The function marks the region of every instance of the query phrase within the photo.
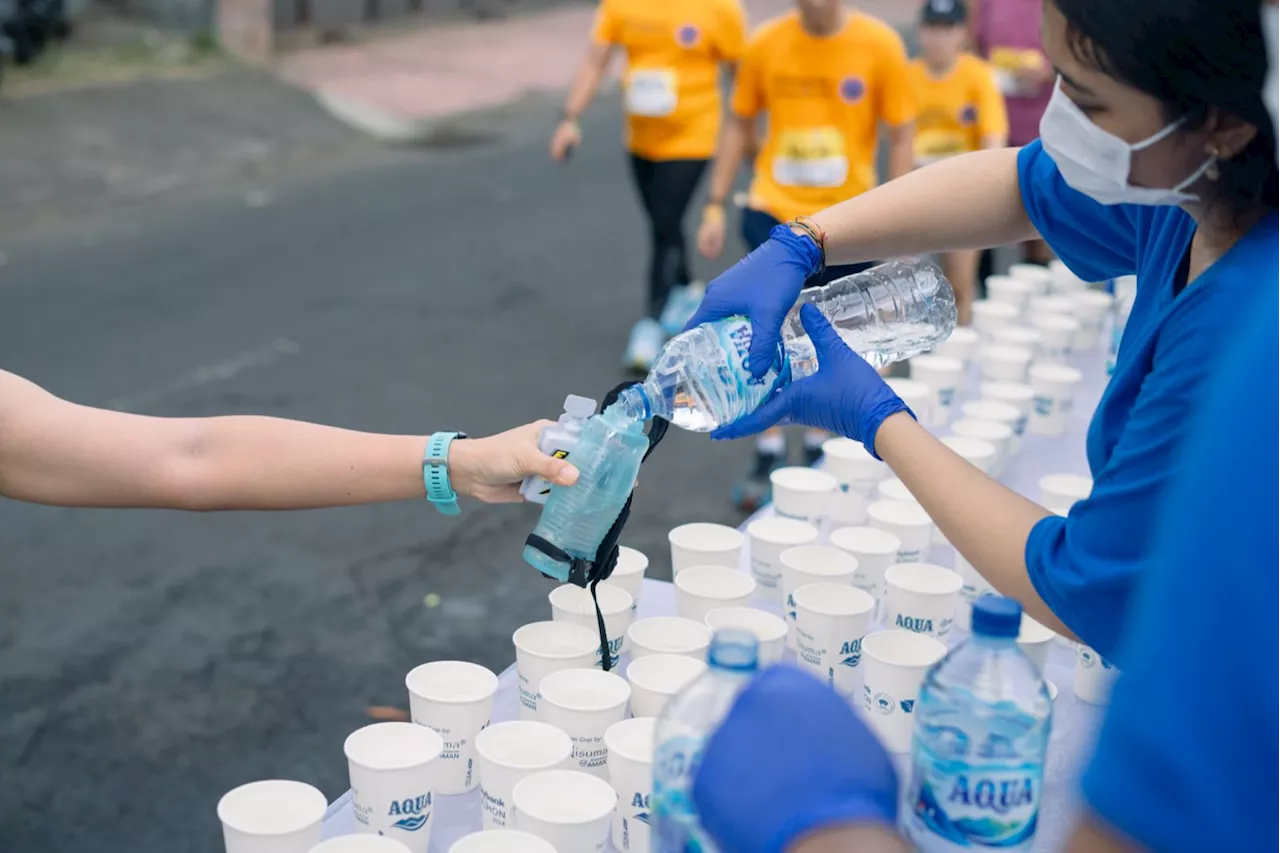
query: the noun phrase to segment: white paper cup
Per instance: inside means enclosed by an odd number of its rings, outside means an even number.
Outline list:
[[[614,673],[591,669],[575,669],[556,672],[543,679],[540,686],[539,714],[541,721],[561,729],[573,740],[573,751],[569,766],[574,770],[590,773],[603,778],[607,775],[607,753],[603,743],[603,735],[609,726],[625,717],[631,689],[627,681]],[[523,828],[517,820],[516,828]]]
[[[552,606],[553,621],[579,625],[598,634],[597,602],[604,619],[606,634],[612,659],[611,666],[615,665],[619,656],[630,650],[626,640],[626,630],[634,620],[635,610],[632,596],[621,588],[608,583],[601,583],[596,586],[596,597],[594,602],[590,590],[570,584],[565,584],[555,588],[547,595]]]
[[[883,582],[885,570],[897,562],[897,556],[902,546],[901,540],[895,535],[887,531],[871,527],[846,527],[833,530],[830,537],[831,545],[854,557],[856,561],[856,572],[853,576],[852,585],[865,591],[878,600],[883,597]]]
[[[998,448],[991,443],[959,436],[948,436],[941,439],[943,443],[971,464],[988,475],[992,475],[998,454]]]
[[[828,439],[823,445],[823,467],[836,478],[840,485],[840,490],[833,503],[830,520],[841,525],[860,524],[865,523],[866,509],[877,482],[887,476],[888,468],[884,462],[873,457],[861,443],[842,437]]]
[[[615,723],[606,733],[605,740],[609,755],[608,765],[611,784],[619,797],[612,819],[612,840],[614,849],[620,853],[631,851],[646,853],[651,849],[650,825],[651,821],[650,800],[652,791],[655,718],[634,718]]]
[[[899,378],[889,378],[884,381],[910,409],[916,416],[920,423],[927,425],[932,422],[933,416],[931,409],[934,394],[930,386],[919,380]]]
[[[901,543],[897,556],[897,562],[907,563],[920,561],[927,552],[931,542],[933,523],[923,508],[917,503],[902,501],[875,501],[868,509],[869,525],[895,535]]]
[[[1016,279],[1030,284],[1034,295],[1046,294],[1051,290],[1054,276],[1050,269],[1043,265],[1028,263],[1017,263],[1010,266],[1008,272],[1009,276]]]
[[[1042,673],[1047,662],[1049,650],[1056,636],[1055,632],[1035,620],[1024,612],[1022,616],[1019,634],[1017,638],[1018,645]]]
[[[1066,515],[1075,503],[1088,497],[1092,490],[1092,479],[1086,476],[1067,474],[1051,474],[1040,478],[1038,485],[1041,493],[1041,504],[1047,509],[1057,514]]]
[[[1075,368],[1056,364],[1037,364],[1030,369],[1030,383],[1034,392],[1033,404],[1027,428],[1031,434],[1043,436],[1062,436],[1066,431],[1072,407],[1075,388],[1083,378],[1081,372]]]
[[[983,341],[990,341],[996,329],[1006,326],[1016,324],[1020,315],[1019,306],[1007,303],[989,300],[976,300],[971,307],[972,315],[972,326]],[[975,354],[973,358],[980,358],[981,346]]]
[[[738,529],[724,525],[708,523],[692,523],[679,526],[671,530],[668,535],[671,552],[673,578],[690,566],[717,565],[738,568],[745,537]]]
[[[384,722],[369,725],[355,731],[344,741],[344,752],[347,758],[354,816],[360,832],[381,835],[400,841],[414,853],[427,853],[435,809],[434,804],[444,742],[440,735],[426,726],[402,722]]]
[[[1028,367],[1033,357],[1032,351],[1024,348],[995,344],[991,344],[980,348],[978,356],[983,381],[1022,382],[1026,380]]]
[[[517,783],[513,795],[515,805],[517,829],[540,837],[561,853],[603,853],[609,840],[610,820],[618,798],[612,786],[602,778],[583,772],[558,770],[535,773]]]
[[[1098,348],[1105,320],[1111,309],[1114,298],[1111,294],[1093,290],[1082,289],[1069,294],[1074,306],[1076,319],[1081,323],[1072,347],[1077,351],[1090,351]]]
[[[1060,363],[1066,361],[1073,351],[1074,342],[1082,324],[1073,317],[1050,313],[1043,313],[1032,316],[1031,323],[1041,336],[1038,352],[1040,360]]]
[[[1052,276],[1051,291],[1058,294],[1066,294],[1083,290],[1088,287],[1088,283],[1078,277],[1068,268],[1064,262],[1058,259],[1051,260],[1048,267]]]
[[[638,550],[620,545],[618,558],[613,571],[607,581],[611,585],[618,587],[630,594],[633,600],[633,611],[638,607],[643,589],[643,582],[649,563],[649,558],[643,553]]]
[[[481,795],[482,826],[486,829],[501,829],[513,826],[512,795],[515,784],[527,775],[548,769],[565,769],[569,767],[574,745],[572,740],[566,733],[552,725],[535,721],[508,721],[490,726],[476,736],[476,747]]]
[[[1125,275],[1114,278],[1113,283],[1113,290],[1117,299],[1133,296],[1136,292],[1138,284],[1136,275]]]
[[[966,365],[974,359],[981,339],[979,332],[972,328],[966,327],[956,327],[948,338],[937,345],[933,351],[934,355],[956,359]]]
[[[902,563],[889,568],[886,572],[885,626],[941,638],[949,633],[960,599],[960,593],[964,583],[960,574],[944,567],[926,563]]]
[[[993,381],[982,383],[979,389],[979,399],[1005,403],[1015,406],[1020,414],[1020,418],[1014,425],[1015,438],[1019,441],[1025,432],[1034,399],[1034,390],[1028,384]]]
[[[792,593],[799,587],[818,582],[827,582],[853,586],[859,567],[859,560],[846,550],[837,547],[817,545],[797,547],[784,552],[782,556],[783,569],[782,584],[785,620],[787,624],[786,646],[796,650],[796,614]]]
[[[476,664],[462,661],[434,661],[416,667],[405,676],[405,685],[409,692],[411,718],[414,723],[432,728],[443,738],[444,742],[435,790],[437,794],[452,795],[466,793],[478,786],[478,777],[475,771],[475,737],[490,721],[498,679],[492,671]]]
[[[1074,307],[1073,300],[1065,295],[1046,295],[1033,297],[1028,303],[1028,316],[1034,316],[1044,314],[1056,314],[1066,316],[1074,316]]]
[[[863,699],[864,717],[887,751],[903,754],[910,749],[914,708],[926,671],[946,654],[947,648],[941,641],[927,635],[898,630],[886,630],[868,634],[862,640]]]
[[[226,853],[306,853],[321,840],[322,822],[328,803],[323,793],[306,783],[286,780],[263,780],[242,785],[224,794],[217,804],[217,814],[222,824]]]
[[[409,848],[400,842],[390,838],[364,834],[339,836],[322,842],[311,849],[310,853],[408,853]]]
[[[748,607],[729,607],[712,610],[708,613],[704,623],[713,631],[724,629],[740,629],[754,634],[759,642],[758,653],[758,664],[761,668],[780,662],[785,651],[788,632],[788,624],[786,620],[772,613]]]
[[[852,696],[855,690],[861,657],[861,641],[867,631],[875,609],[876,600],[866,591],[840,583],[820,582],[802,586],[793,592],[796,616],[797,659],[801,667],[826,680],[837,693],[846,697]]]
[[[628,631],[633,661],[652,654],[679,654],[704,662],[711,640],[711,631],[704,623],[690,619],[672,616],[642,618],[631,625]]]
[[[783,597],[780,585],[782,572],[781,553],[789,548],[813,543],[819,536],[819,530],[809,523],[779,516],[756,519],[747,526],[751,569],[761,598],[774,603],[782,603]]]
[[[683,690],[707,669],[705,663],[683,655],[655,654],[631,661],[626,670],[627,680],[631,688],[631,710],[634,717],[659,717],[668,701]]]
[[[914,502],[919,503],[901,480],[895,477],[882,481],[877,486],[877,499],[882,500],[890,500]]]
[[[989,472],[993,476],[1000,476],[1004,471],[1012,451],[1014,435],[1012,427],[1001,422],[975,419],[966,417],[956,421],[951,426],[951,430],[954,435],[987,443],[996,448],[996,455]]]
[[[1077,654],[1074,672],[1074,691],[1078,699],[1089,704],[1098,705],[1107,705],[1115,682],[1119,676],[1119,670],[1091,648],[1081,644],[1077,646]]]
[[[1038,351],[1042,341],[1041,333],[1035,329],[1028,326],[1016,325],[1010,325],[996,329],[992,336],[993,344],[1017,347],[1034,352]]]
[[[987,276],[985,281],[988,299],[994,302],[1013,305],[1020,314],[1025,312],[1028,302],[1038,289],[1031,283],[1011,276],[999,275]]]
[[[477,832],[463,836],[449,848],[448,853],[556,853],[556,849],[547,841],[529,833],[516,830],[503,829]]]
[[[778,516],[817,525],[830,516],[834,508],[840,483],[832,474],[812,468],[795,466],[777,469],[770,474],[774,510]]]
[[[957,395],[962,385],[965,363],[956,358],[937,355],[919,355],[908,361],[911,379],[929,387],[931,394],[929,405],[930,418],[926,423],[930,426],[941,426],[948,422]]]
[[[1011,403],[988,399],[979,399],[964,403],[961,408],[962,418],[1001,423],[1008,427],[1012,434],[1008,448],[1010,453],[1016,453],[1020,444],[1017,430],[1025,417],[1019,407]],[[1028,398],[1028,412],[1030,403]]]
[[[990,585],[967,559],[957,551],[955,555],[955,571],[961,578],[963,583],[957,604],[956,625],[965,632],[971,632],[972,609],[974,602],[983,595],[994,593],[994,589]]]
[[[563,669],[590,668],[600,661],[598,632],[579,625],[563,622],[545,621],[525,625],[516,631],[512,638],[516,651],[516,661],[522,720],[536,719],[539,697],[538,686],[547,675]]]
[[[707,613],[714,609],[733,606],[745,606],[756,589],[756,583],[751,577],[737,570],[719,566],[696,566],[687,569],[676,576],[674,585],[676,593],[677,615],[703,623]]]

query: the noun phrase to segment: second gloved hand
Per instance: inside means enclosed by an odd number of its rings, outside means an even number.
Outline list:
[[[819,369],[815,374],[794,382],[769,399],[753,412],[712,433],[713,440],[733,439],[755,434],[780,423],[797,423],[834,432],[861,442],[874,455],[875,434],[884,419],[897,412],[910,410],[871,365],[849,348],[819,310],[813,304],[805,304],[800,311],[801,321],[814,347]]]

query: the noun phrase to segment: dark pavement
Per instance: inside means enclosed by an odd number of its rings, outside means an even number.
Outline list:
[[[252,174],[216,170],[148,197],[47,215],[41,228],[0,237],[0,364],[78,402],[174,417],[257,412],[377,431],[425,433],[448,427],[484,434],[558,412],[565,393],[599,394],[623,378],[616,365],[628,328],[641,308],[645,237],[625,171],[616,103],[604,102],[586,120],[587,144],[567,167],[548,163],[544,149],[555,109],[533,101],[459,130],[454,148],[382,151],[328,127],[322,157],[264,157]],[[513,660],[509,634],[523,622],[549,618],[548,583],[520,561],[521,541],[536,520],[536,508],[469,506],[460,520],[443,520],[425,502],[302,513],[193,515],[167,512],[61,510],[0,502],[0,852],[211,853],[222,848],[214,807],[224,790],[256,778],[288,777],[316,784],[332,799],[348,787],[341,743],[371,704],[406,705],[403,673],[424,660],[463,657],[500,670]],[[737,521],[726,499],[745,450],[674,431],[646,469],[625,541],[652,556],[651,577],[669,575],[665,531],[687,520]],[[278,115],[262,133],[274,141],[290,116]]]

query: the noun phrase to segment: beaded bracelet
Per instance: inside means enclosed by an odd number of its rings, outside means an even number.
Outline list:
[[[818,267],[814,274],[821,274],[826,269],[826,251],[825,247],[826,233],[810,216],[799,216],[789,221],[786,225],[800,230],[810,237],[820,250],[820,258]]]

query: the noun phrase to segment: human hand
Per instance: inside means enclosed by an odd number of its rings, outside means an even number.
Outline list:
[[[726,229],[724,205],[708,204],[704,209],[702,219],[697,235],[697,245],[701,254],[708,259],[713,259],[719,256],[723,250]]]
[[[890,758],[873,735],[842,698],[812,676],[790,665],[768,668],[741,693],[718,730],[708,739],[692,791],[701,822],[722,850],[749,853],[783,850],[803,835],[837,824],[895,824],[899,784]]]
[[[553,425],[553,421],[541,420],[488,437],[452,441],[449,451],[448,466],[451,484],[458,493],[469,495],[487,503],[521,502],[520,485],[527,476],[540,475],[556,485],[571,486],[578,480],[578,471],[571,463],[545,455],[537,446],[543,428]]]
[[[712,438],[719,440],[739,438],[757,433],[784,421],[828,430],[861,442],[875,456],[874,439],[881,422],[890,415],[900,411],[914,415],[873,367],[848,347],[815,305],[806,304],[801,307],[800,318],[814,348],[819,367],[813,375],[797,380],[766,401],[753,412],[712,433]]]
[[[687,325],[686,330],[702,324],[737,315],[744,315],[752,322],[752,334],[748,362],[752,375],[757,378],[764,376],[776,361],[780,330],[787,314],[795,303],[806,279],[818,270],[821,260],[821,250],[810,237],[798,235],[785,225],[778,225],[771,232],[771,238],[713,281],[697,311]]]
[[[576,120],[564,119],[557,126],[553,134],[550,144],[550,154],[553,160],[560,162],[565,161],[575,148],[581,146],[582,138],[580,126]]]

